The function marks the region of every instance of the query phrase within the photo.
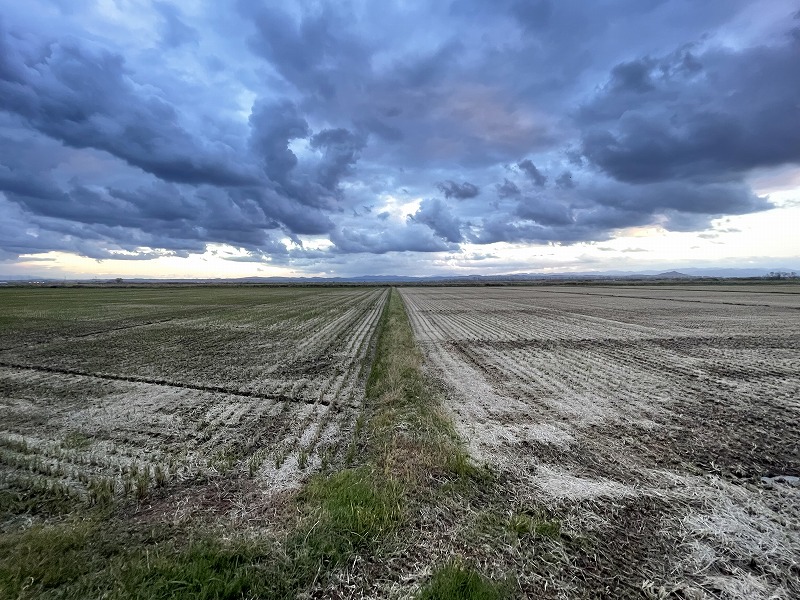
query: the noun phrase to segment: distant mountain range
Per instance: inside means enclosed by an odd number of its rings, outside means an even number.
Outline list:
[[[800,273],[800,269],[782,268],[769,269],[755,268],[685,268],[680,270],[661,271],[653,270],[631,271],[612,271],[557,273],[523,273],[492,275],[447,275],[425,276],[385,275],[370,275],[347,277],[250,277],[231,279],[224,278],[188,279],[122,278],[125,283],[156,283],[173,282],[196,283],[273,283],[280,284],[297,283],[398,283],[450,281],[458,282],[481,281],[572,280],[601,279],[636,279],[673,280],[705,277],[722,278],[742,278],[765,277],[774,272],[788,273],[793,272]],[[86,283],[114,281],[108,278],[84,279],[42,278],[31,276],[9,275],[0,275],[0,283],[44,282],[48,283],[79,282]]]

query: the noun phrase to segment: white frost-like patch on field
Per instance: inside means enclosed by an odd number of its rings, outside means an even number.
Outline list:
[[[289,455],[280,467],[276,468],[273,461],[265,461],[258,472],[257,477],[263,488],[269,490],[269,493],[275,493],[291,489],[296,489],[300,487],[302,481],[307,475],[308,470],[301,470],[298,463],[297,455]]]
[[[63,417],[63,426],[69,429],[77,429],[93,434],[102,431],[115,431],[129,429],[133,424],[145,422],[149,428],[162,430],[166,433],[179,433],[184,425],[177,415],[159,410],[166,407],[176,407],[187,403],[190,398],[198,395],[197,391],[131,382],[118,382],[119,391],[86,408],[73,411]]]
[[[636,488],[606,479],[592,479],[577,477],[565,471],[547,466],[538,466],[532,482],[544,493],[553,498],[566,498],[574,500],[582,500],[603,497],[619,497],[636,495],[640,492]]]
[[[513,433],[517,440],[550,444],[558,446],[567,447],[575,439],[572,435],[563,429],[555,425],[548,423],[535,423],[531,424],[512,424],[507,426],[508,430]]]
[[[800,555],[800,524],[797,513],[787,515],[782,509],[780,515],[773,507],[800,507],[800,490],[787,485],[777,486],[758,495],[747,489],[712,476],[707,479],[684,477],[688,493],[702,498],[703,509],[691,512],[683,519],[682,525],[690,550],[688,569],[703,577],[709,586],[724,593],[724,597],[738,600],[788,598],[787,590],[770,586],[766,581],[742,570],[739,565],[756,564],[759,569],[777,574],[790,571]],[[771,494],[772,506],[765,502]]]
[[[598,424],[620,418],[619,411],[612,400],[598,396],[584,396],[572,394],[568,394],[547,401],[553,408],[568,417],[570,421],[585,425]]]
[[[496,448],[502,444],[516,441],[516,437],[505,426],[497,423],[498,415],[528,410],[527,405],[514,399],[499,395],[478,370],[463,362],[437,346],[430,350],[436,353],[433,365],[435,378],[442,382],[450,389],[453,402],[451,408],[459,417],[453,420],[457,431],[466,442],[472,455],[483,460],[489,460],[486,449]]]

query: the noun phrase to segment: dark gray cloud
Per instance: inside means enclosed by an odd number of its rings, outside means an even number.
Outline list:
[[[344,228],[332,232],[330,237],[339,252],[348,253],[365,253],[384,254],[388,252],[436,252],[457,250],[457,245],[448,242],[437,236],[431,228],[418,224],[412,223],[406,226],[382,229],[364,230],[360,229]]]
[[[446,198],[467,199],[476,197],[480,193],[480,189],[475,185],[466,181],[460,184],[452,180],[448,180],[443,182],[437,183],[437,188],[444,194]]]
[[[252,190],[252,197],[243,192],[237,200],[242,199],[254,198],[261,209],[267,214],[274,215],[291,233],[310,235],[320,235],[328,233],[335,226],[328,213],[318,206],[311,206],[305,205],[283,195],[275,193],[264,193],[259,190]]]
[[[553,2],[550,0],[517,0],[511,4],[510,8],[511,12],[527,30],[537,31],[541,31],[547,28],[551,21],[554,10]]]
[[[502,184],[497,184],[496,187],[497,193],[500,198],[507,198],[511,197],[518,196],[521,192],[518,186],[514,183],[506,178]]]
[[[324,152],[323,158],[318,167],[318,174],[317,179],[320,185],[332,191],[337,189],[342,178],[351,174],[361,151],[366,146],[366,141],[363,136],[355,134],[343,128],[323,130],[310,138],[310,147]]]
[[[565,170],[556,178],[555,182],[557,186],[563,189],[569,189],[575,187],[575,183],[571,171]]]
[[[546,226],[532,220],[525,220],[515,216],[501,215],[495,215],[486,219],[480,228],[473,232],[469,237],[471,242],[479,244],[489,244],[498,242],[533,243],[543,244],[556,243],[568,244],[589,239],[596,239],[598,235],[603,239],[608,239],[609,235],[595,229],[572,226],[565,228]]]
[[[534,197],[521,200],[518,204],[514,214],[524,220],[534,221],[540,225],[548,227],[557,226],[566,226],[572,224],[575,220],[569,207],[557,202]]]
[[[467,238],[474,243],[490,243],[501,241],[568,244],[609,239],[617,229],[650,225],[658,225],[670,231],[697,231],[708,227],[711,221],[724,215],[743,214],[768,209],[770,205],[765,198],[756,196],[745,184],[733,183],[700,185],[681,181],[638,185],[619,183],[604,183],[578,193],[570,188],[555,192],[520,197],[508,211],[498,211],[471,226]]]
[[[800,77],[788,76],[796,67],[800,53],[798,42],[786,38],[783,43],[736,50],[714,48],[703,51],[693,51],[687,48],[658,59],[648,57],[613,67],[609,82],[597,97],[581,109],[581,122],[587,128],[583,138],[583,152],[591,162],[616,179],[636,183],[681,179],[704,180],[738,180],[751,169],[800,162],[800,127],[791,125],[800,122]]]
[[[765,198],[756,196],[748,186],[740,183],[715,183],[699,185],[692,182],[672,181],[641,185],[610,184],[588,192],[588,196],[596,204],[655,214],[661,211],[670,210],[688,214],[706,214],[710,215],[743,214],[768,209],[770,205]]]
[[[274,6],[256,6],[252,3],[239,2],[240,12],[252,26],[248,44],[252,51],[265,59],[297,97],[299,106],[332,124],[355,123],[387,143],[371,148],[374,157],[411,166],[448,166],[455,161],[478,167],[499,159],[508,159],[549,143],[553,136],[550,124],[527,118],[524,99],[510,97],[501,86],[487,85],[482,74],[463,61],[466,30],[458,31],[446,11],[427,6],[385,7],[381,10],[350,5],[316,4],[289,12]],[[425,44],[410,41],[422,35],[431,35]],[[429,12],[436,14],[437,20],[431,20]]]
[[[570,164],[575,167],[581,167],[584,165],[584,161],[582,153],[578,150],[574,149],[569,149],[564,152],[564,154]]]
[[[251,131],[250,144],[253,151],[260,159],[265,173],[272,181],[282,184],[288,183],[290,173],[298,164],[297,156],[288,147],[291,140],[307,138],[311,132],[307,122],[293,102],[286,100],[274,103],[258,102],[253,108],[249,118]]]
[[[30,45],[24,44],[0,27],[0,109],[20,116],[34,129],[75,148],[95,148],[106,151],[130,164],[167,181],[198,184],[237,185],[254,182],[254,176],[237,163],[232,149],[218,142],[204,140],[188,131],[180,122],[179,112],[151,86],[137,86],[132,83],[123,55],[70,38],[57,41],[42,40]]]
[[[157,245],[141,244],[151,247],[172,250],[184,249],[188,241],[194,249],[202,249],[205,243],[227,243],[241,247],[260,247],[269,237],[264,230],[280,228],[278,220],[267,215],[257,203],[236,202],[229,196],[211,189],[202,189],[189,195],[170,185],[157,183],[147,188],[124,190],[78,186],[55,195],[47,194],[32,195],[25,189],[22,193],[5,190],[7,197],[15,201],[31,215],[32,222],[41,223],[86,237],[92,231],[126,247],[133,247],[143,241],[158,239]]]
[[[96,233],[98,238],[129,247],[134,242],[157,239],[158,246],[151,246],[173,251],[184,249],[188,241],[192,248],[202,250],[205,243],[228,243],[239,247],[260,248],[270,239],[269,231],[287,229],[291,232],[315,234],[328,232],[333,226],[329,217],[317,208],[305,206],[270,189],[238,187],[223,189],[213,186],[187,186],[155,179],[136,187],[71,184],[64,185],[36,170],[36,165],[25,165],[31,158],[25,143],[0,144],[0,159],[5,165],[0,167],[0,191],[22,208],[32,222],[47,222],[49,227],[59,227],[76,239]],[[18,152],[23,160],[14,157]]]
[[[326,233],[332,226],[328,219],[312,213],[308,226],[302,223],[309,215],[303,211],[303,207],[310,207],[316,210],[335,210],[340,206],[342,198],[340,187],[341,180],[352,173],[361,151],[366,144],[365,136],[342,128],[325,129],[314,134],[294,103],[284,100],[276,103],[260,102],[255,105],[249,119],[251,129],[250,146],[257,157],[278,198],[272,197],[264,208],[268,213],[279,215],[280,220],[296,233]],[[309,148],[320,153],[319,158],[311,158],[301,163],[290,147],[291,141],[307,139]]]
[[[163,2],[155,2],[154,7],[161,15],[163,19],[162,34],[162,41],[163,45],[169,48],[174,48],[186,44],[197,44],[199,41],[199,33],[196,29],[184,24],[182,12],[176,6]]]
[[[249,37],[248,44],[253,51],[267,60],[284,78],[298,89],[322,102],[328,101],[336,95],[337,89],[347,76],[355,78],[369,68],[368,59],[370,53],[357,36],[350,34],[351,24],[347,8],[343,9],[344,14],[337,11],[333,5],[308,5],[299,18],[275,6],[259,6],[255,3],[240,1],[240,10],[255,27],[255,34]]]
[[[517,167],[522,170],[529,179],[538,187],[544,187],[546,183],[547,179],[534,164],[530,159],[525,159],[518,163]]]
[[[441,200],[435,198],[421,201],[419,210],[410,218],[415,222],[424,224],[428,226],[440,237],[448,242],[457,243],[461,242],[463,238],[460,230],[461,226],[460,220],[454,216],[447,204]]]

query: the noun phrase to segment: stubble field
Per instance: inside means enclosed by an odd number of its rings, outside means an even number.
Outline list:
[[[417,341],[422,346],[434,377],[444,385],[455,424],[473,455],[506,477],[507,496],[515,498],[517,511],[545,510],[561,523],[561,541],[549,549],[562,557],[537,569],[534,553],[522,548],[516,554],[530,569],[520,574],[523,589],[541,594],[547,581],[559,581],[564,597],[583,596],[588,587],[619,597],[635,591],[655,597],[791,598],[800,596],[800,311],[798,287],[586,287],[476,288],[423,288],[402,290]],[[588,539],[590,551],[574,551],[564,537]]]
[[[387,296],[387,289],[156,288],[128,289],[3,290],[0,338],[0,475],[4,486],[13,489],[39,489],[98,503],[127,498],[145,500],[154,488],[203,481],[214,489],[189,486],[183,496],[171,499],[169,511],[191,514],[223,487],[243,478],[256,493],[272,494],[297,484],[303,475],[327,462],[340,461],[362,405],[369,347]],[[248,508],[239,489],[222,507],[247,518]]]
[[[800,286],[680,286],[585,286],[346,288],[170,287],[165,288],[0,289],[0,555],[0,590],[16,597],[134,597],[147,587],[150,597],[254,598],[259,597],[449,597],[447,576],[488,597],[605,598],[800,598]],[[90,537],[112,523],[116,542]],[[89,566],[48,565],[60,555]]]

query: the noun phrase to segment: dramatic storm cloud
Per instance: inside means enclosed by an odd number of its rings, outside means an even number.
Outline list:
[[[226,261],[286,267],[298,273],[356,273],[364,269],[386,272],[427,264],[420,274],[453,263],[479,268],[497,247],[524,249],[584,246],[653,231],[704,234],[726,219],[775,210],[774,192],[789,193],[800,184],[800,20],[797,6],[785,1],[711,0],[707,2],[619,0],[610,3],[456,0],[449,2],[200,2],[32,0],[5,8],[0,19],[0,259],[8,264],[56,253],[107,260],[209,257],[226,247]]]

